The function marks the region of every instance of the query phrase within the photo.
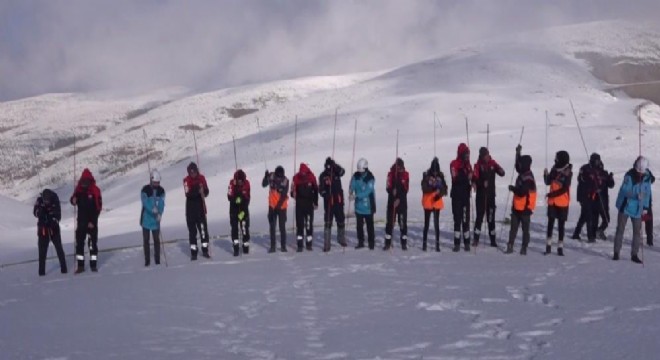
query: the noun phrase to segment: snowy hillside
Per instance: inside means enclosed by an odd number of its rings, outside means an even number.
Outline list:
[[[514,150],[523,130],[523,152],[534,156],[532,167],[540,190],[543,167],[551,166],[556,150],[569,150],[575,170],[588,160],[568,100],[574,104],[589,152],[599,152],[618,185],[638,153],[638,112],[644,121],[642,145],[654,171],[660,155],[659,106],[612,91],[583,53],[597,54],[605,58],[633,58],[640,64],[660,64],[660,32],[625,22],[599,22],[545,30],[460,48],[431,59],[380,72],[295,79],[194,94],[179,88],[127,99],[93,94],[52,94],[0,104],[0,209],[5,216],[0,217],[0,264],[6,265],[36,259],[36,227],[30,209],[40,184],[56,189],[63,203],[62,233],[66,254],[72,254],[73,210],[68,203],[73,181],[73,135],[76,139],[76,173],[88,166],[98,178],[104,199],[99,245],[102,250],[142,244],[138,223],[140,187],[147,182],[147,157],[161,172],[168,198],[163,223],[170,259],[169,269],[142,269],[140,247],[100,253],[100,273],[77,278],[58,274],[51,259],[47,279],[36,279],[36,264],[8,265],[1,272],[0,321],[18,325],[0,330],[0,347],[14,358],[182,358],[184,352],[192,358],[313,359],[362,358],[489,359],[650,358],[660,350],[651,336],[658,333],[657,250],[646,250],[646,268],[631,264],[626,243],[621,263],[611,263],[613,224],[609,227],[610,241],[591,245],[567,239],[567,258],[540,256],[546,221],[543,195],[532,220],[532,249],[528,257],[504,256],[490,248],[467,254],[454,254],[446,247],[452,235],[450,206],[441,213],[443,253],[421,253],[421,176],[434,156],[434,112],[437,116],[437,154],[445,174],[460,142],[470,142],[473,163],[479,147],[488,145],[492,155],[508,173],[497,181],[498,223],[508,214],[507,189],[513,172]],[[264,169],[282,165],[290,179],[294,169],[294,119],[298,119],[296,163],[306,162],[318,176],[325,158],[332,154],[335,111],[337,116],[335,159],[348,170],[351,165],[354,121],[358,121],[355,161],[364,156],[376,177],[378,213],[377,244],[382,244],[386,173],[397,155],[395,142],[410,174],[409,214],[413,250],[386,254],[333,249],[332,253],[265,255],[267,194],[260,185]],[[188,261],[182,183],[188,161],[196,161],[191,129],[195,129],[202,173],[206,174],[211,192],[207,202],[214,260],[192,264]],[[234,260],[229,253],[229,220],[225,189],[235,169],[232,136],[236,138],[238,167],[244,168],[252,184],[251,221],[256,243],[254,254]],[[49,336],[58,328],[54,341],[25,348],[24,338]],[[573,198],[566,232],[571,233],[580,210]],[[48,320],[48,326],[21,318],[26,312]],[[549,118],[548,151],[546,155],[546,110]],[[73,332],[80,335],[81,348],[75,348]],[[508,226],[497,230],[506,237]],[[323,213],[316,211],[317,226]]]

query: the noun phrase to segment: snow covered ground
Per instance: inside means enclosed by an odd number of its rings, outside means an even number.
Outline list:
[[[465,120],[468,116],[473,163],[479,147],[487,145],[508,174],[498,181],[498,222],[507,214],[506,191],[513,170],[514,150],[524,125],[523,152],[534,156],[533,169],[540,189],[542,169],[553,162],[554,151],[569,150],[575,170],[588,160],[568,100],[573,102],[589,152],[599,152],[618,185],[639,151],[637,110],[644,101],[614,96],[603,90],[610,86],[593,77],[588,64],[574,56],[578,52],[599,52],[609,57],[629,54],[638,61],[659,62],[660,33],[628,23],[609,22],[577,25],[465,47],[425,61],[375,73],[295,79],[194,95],[181,88],[130,98],[119,98],[104,94],[52,94],[0,104],[0,172],[0,231],[0,320],[0,348],[7,358],[219,358],[410,359],[652,358],[660,349],[654,340],[659,332],[658,251],[645,248],[645,268],[630,262],[627,246],[619,263],[611,262],[612,241],[586,244],[567,239],[567,257],[541,257],[546,213],[541,195],[533,221],[532,250],[526,258],[479,247],[476,253],[451,254],[447,247],[451,237],[450,210],[442,211],[442,254],[420,252],[421,191],[418,184],[433,155],[433,112],[438,117],[437,154],[445,173],[459,143],[466,141]],[[399,130],[399,153],[411,174],[410,215],[414,250],[390,253],[332,249],[331,253],[265,255],[266,236],[257,234],[253,254],[237,259],[229,254],[227,201],[224,192],[235,167],[231,138],[235,135],[239,162],[252,183],[252,233],[266,233],[267,192],[259,186],[265,168],[282,164],[290,178],[293,172],[294,118],[298,117],[297,161],[309,163],[317,176],[332,150],[334,115],[338,108],[335,159],[350,168],[354,120],[358,120],[356,157],[366,157],[376,177],[378,220],[384,217],[384,178],[396,155],[396,134]],[[141,247],[102,252],[99,274],[60,275],[51,259],[45,279],[36,277],[36,226],[30,208],[41,184],[56,189],[63,203],[62,233],[66,252],[72,254],[73,210],[68,204],[73,174],[72,137],[77,136],[77,173],[87,166],[98,176],[104,199],[99,245],[102,250],[141,245],[138,223],[140,187],[147,181],[143,129],[147,132],[151,166],[160,168],[168,198],[163,223],[170,266],[144,269]],[[195,126],[202,170],[211,189],[208,205],[214,260],[189,263],[181,182],[188,162],[195,159],[190,126]],[[644,122],[642,144],[653,171],[660,156],[657,105],[645,105],[640,114]],[[567,231],[572,232],[580,208],[573,200]],[[546,110],[549,118],[549,154],[545,154]],[[382,226],[377,227],[378,242],[382,242]]]

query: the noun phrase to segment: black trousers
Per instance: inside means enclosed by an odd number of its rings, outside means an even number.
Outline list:
[[[563,244],[563,242],[565,235],[565,225],[568,215],[569,207],[559,207],[552,205],[548,207],[548,215],[547,234],[546,232],[547,240],[547,245],[549,245],[552,237],[554,225],[555,220],[557,220],[558,236],[559,244]]]
[[[595,214],[594,219],[594,226],[596,226],[598,231],[602,231],[606,230],[609,225],[611,221],[609,208],[609,204],[604,202],[604,200],[597,200]],[[600,218],[600,224],[598,223]]]
[[[365,240],[364,235],[364,228],[365,222],[367,229],[367,239],[369,248],[372,249],[375,247],[375,242],[374,219],[374,214],[364,215],[356,213],[357,235],[359,245],[363,245]]]
[[[155,264],[160,264],[160,245],[161,241],[160,236],[160,229],[155,230],[151,230],[144,228],[142,229],[143,239],[143,248],[145,261],[145,265],[148,265],[150,262],[150,233],[153,237],[154,249],[154,258]]]
[[[190,216],[186,216],[186,220],[189,233],[189,242],[192,256],[196,257],[198,253],[197,240],[197,234],[199,233],[201,240],[201,245],[203,253],[207,254],[209,250],[209,236],[206,216],[199,218],[194,218]]]
[[[345,224],[345,220],[344,207],[343,203],[339,203],[329,204],[325,201],[324,211],[325,209],[324,218],[324,225],[326,229],[330,229],[332,226],[333,220],[336,221],[338,228],[344,228]]]
[[[424,209],[424,217],[423,240],[423,245],[427,245],[427,237],[430,224],[430,220],[431,214],[433,214],[434,222],[435,237],[436,243],[438,243],[440,234],[439,229],[439,220],[440,210],[430,210]]]
[[[522,226],[523,238],[522,247],[526,249],[530,241],[530,223],[531,215],[513,211],[511,215],[511,226],[509,235],[508,246],[513,247],[518,231],[519,227]]]
[[[281,239],[281,247],[286,247],[286,230],[287,210],[285,209],[276,210],[272,208],[269,208],[268,218],[270,227],[270,233],[271,247],[276,247],[276,227],[279,223],[279,227]]]
[[[307,242],[311,243],[313,239],[313,232],[314,210],[313,205],[312,207],[300,206],[296,206],[295,212],[296,222],[296,230],[297,240],[301,241],[306,238]]]
[[[584,201],[580,202],[580,214],[573,236],[579,236],[582,230],[582,227],[586,225],[587,231],[587,236],[588,240],[593,241],[596,237],[596,233],[598,222],[598,216],[600,213],[599,209],[601,208],[599,201],[589,200]]]
[[[78,267],[84,269],[84,258],[85,240],[88,239],[88,245],[90,256],[90,267],[95,268],[97,267],[98,249],[97,245],[98,239],[98,228],[97,224],[93,224],[93,228],[89,228],[87,223],[78,223],[75,233],[76,243],[76,256]]]
[[[401,202],[398,206],[394,206],[394,197],[389,197],[387,205],[386,217],[385,238],[387,244],[391,242],[394,225],[394,222],[397,221],[399,226],[400,232],[400,239],[403,246],[407,241],[407,204]]]
[[[477,196],[475,201],[476,213],[476,217],[474,227],[474,241],[478,243],[481,232],[482,224],[485,216],[488,226],[488,230],[489,238],[494,241],[495,239],[495,231],[496,227],[495,218],[496,209],[495,202],[495,198],[491,198],[487,200],[484,196]]]
[[[54,225],[49,227],[43,226],[38,226],[38,259],[39,257],[38,266],[38,274],[42,276],[45,275],[45,266],[49,244],[51,242],[52,242],[57,254],[62,274],[67,272],[67,265],[64,251],[62,246],[59,225]]]
[[[470,229],[469,225],[470,219],[470,197],[463,199],[457,197],[452,199],[452,211],[454,223],[454,246],[460,246],[461,237],[465,245],[468,245],[470,241]]]
[[[647,244],[653,244],[653,220],[652,201],[652,197],[651,199],[648,210],[649,218],[645,223],[645,231],[647,239],[646,238]]]
[[[250,240],[250,234],[249,230],[250,224],[250,218],[249,211],[244,210],[244,216],[241,222],[238,217],[238,211],[230,211],[230,217],[231,237],[233,246],[237,247],[241,245],[245,248],[249,248]],[[242,244],[240,244],[239,235],[239,231],[242,236]]]

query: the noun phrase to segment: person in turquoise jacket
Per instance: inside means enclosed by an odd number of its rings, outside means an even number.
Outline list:
[[[374,215],[376,211],[375,194],[375,178],[368,168],[368,163],[366,159],[360,158],[357,164],[357,170],[354,174],[351,179],[349,190],[349,196],[355,200],[355,212],[356,216],[358,244],[355,248],[360,249],[365,247],[364,240],[364,228],[365,222],[367,227],[368,245],[370,250],[373,250],[375,246],[374,221]]]
[[[651,174],[648,168],[649,162],[645,157],[641,156],[636,159],[632,169],[627,172],[620,188],[616,202],[616,206],[619,211],[618,214],[617,227],[614,242],[614,251],[613,260],[619,260],[619,254],[622,247],[623,235],[628,218],[630,218],[633,226],[633,238],[631,252],[631,260],[636,263],[642,263],[637,254],[641,245],[641,234],[642,222],[646,220],[648,216],[651,196]]]
[[[160,185],[161,175],[155,168],[150,175],[150,183],[142,188],[141,193],[141,198],[142,208],[140,222],[142,227],[143,239],[143,246],[145,261],[145,266],[150,266],[150,243],[149,245],[150,233],[153,237],[154,247],[154,258],[156,266],[160,264],[160,223],[165,205],[165,191]]]

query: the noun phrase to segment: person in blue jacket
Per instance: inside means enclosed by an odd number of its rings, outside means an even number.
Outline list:
[[[628,171],[625,175],[617,197],[616,204],[618,211],[617,227],[614,242],[614,251],[613,260],[619,260],[619,254],[622,247],[623,235],[628,218],[630,218],[633,226],[633,236],[631,252],[631,260],[636,263],[642,263],[637,254],[641,245],[641,238],[642,222],[648,217],[651,194],[651,174],[648,169],[649,163],[645,157],[639,156],[635,161],[633,168]]]
[[[154,258],[156,266],[160,264],[160,223],[162,215],[164,211],[165,203],[165,191],[160,185],[161,177],[159,171],[154,169],[150,175],[150,184],[144,186],[141,191],[141,198],[142,208],[140,222],[142,227],[143,239],[143,246],[145,262],[145,266],[150,266],[150,246],[149,242],[150,236],[150,232],[153,237],[154,247]]]
[[[354,174],[351,179],[349,190],[349,196],[355,200],[355,212],[356,216],[358,245],[354,248],[360,249],[365,247],[364,240],[364,226],[366,221],[368,240],[368,245],[370,250],[374,250],[375,245],[374,222],[374,215],[376,211],[375,194],[375,178],[368,168],[368,163],[366,159],[360,158],[357,164],[357,170]]]

